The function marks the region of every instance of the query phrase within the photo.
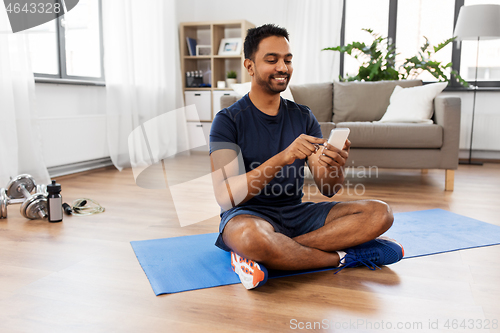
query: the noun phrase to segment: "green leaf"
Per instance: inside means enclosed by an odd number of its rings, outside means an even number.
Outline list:
[[[455,70],[451,70],[451,74],[455,77],[456,81],[458,82],[465,87],[468,87],[469,85],[469,83],[462,78]]]
[[[451,38],[450,38],[441,43],[434,47],[434,53],[436,53],[440,50],[448,45],[449,43],[454,41],[457,37],[453,37]]]
[[[422,47],[421,46],[421,51],[424,52],[426,51],[429,46],[430,45],[427,37],[423,36],[426,41]]]

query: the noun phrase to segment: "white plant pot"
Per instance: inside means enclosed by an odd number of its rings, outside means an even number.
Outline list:
[[[237,83],[237,79],[233,79],[227,78],[226,81],[226,85],[228,88],[232,88],[232,84],[233,85]]]

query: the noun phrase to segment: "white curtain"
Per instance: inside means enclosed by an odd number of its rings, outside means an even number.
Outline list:
[[[35,84],[29,56],[28,39],[25,33],[13,33],[5,10],[0,9],[0,187],[5,187],[10,178],[26,172],[33,176],[38,184],[49,184],[50,178],[42,154],[41,134],[38,124],[38,120],[35,105]]]
[[[184,113],[175,110],[183,106],[181,87],[178,32],[175,16],[175,0],[103,0],[104,63],[105,67],[107,102],[107,125],[108,143],[111,159],[118,169],[154,164],[163,158],[188,149],[187,128]],[[145,123],[158,127],[149,133],[149,140],[154,142],[156,158],[152,158],[151,143],[144,144]],[[135,129],[140,129],[141,135],[131,135]],[[162,117],[168,113],[169,117]]]
[[[340,52],[321,51],[324,47],[336,46],[340,45],[340,36],[342,17],[342,0],[290,0],[286,2],[285,27],[289,31],[290,37],[290,42],[294,56],[293,58],[294,72],[292,77],[291,84],[301,84],[338,81],[340,62]]]

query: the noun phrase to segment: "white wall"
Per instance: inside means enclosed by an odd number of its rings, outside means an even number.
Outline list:
[[[201,21],[226,20],[237,20],[244,19],[256,25],[257,26],[268,23],[283,25],[286,12],[286,4],[287,0],[255,0],[251,1],[237,0],[178,0],[176,4],[177,6],[177,14],[178,22]]]

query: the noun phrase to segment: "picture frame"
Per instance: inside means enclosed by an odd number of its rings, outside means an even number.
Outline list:
[[[219,55],[240,55],[242,51],[242,39],[240,38],[223,38],[220,43],[218,54]]]
[[[197,45],[196,48],[196,56],[206,56],[211,54],[211,46],[209,45]]]

